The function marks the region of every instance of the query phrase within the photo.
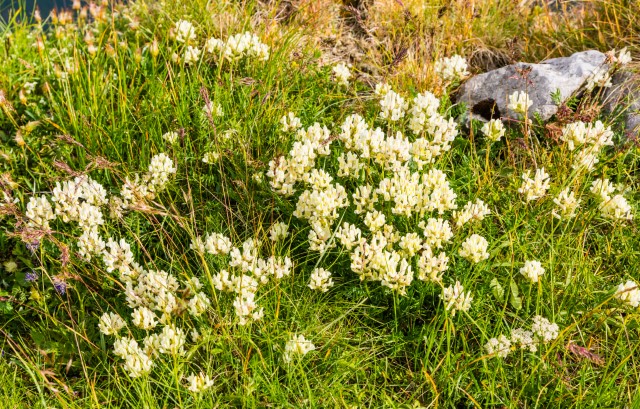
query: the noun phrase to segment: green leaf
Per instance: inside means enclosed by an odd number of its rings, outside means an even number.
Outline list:
[[[493,278],[493,279],[490,283],[490,287],[494,296],[501,303],[505,302],[504,301],[504,289],[500,284],[497,279],[498,278]]]
[[[519,296],[519,290],[515,280],[511,279],[510,284],[510,288],[511,292],[510,297],[510,302],[511,304],[514,309],[519,310],[522,308],[522,300]]]
[[[7,302],[0,302],[0,314],[8,314],[12,312],[13,311],[13,307],[11,303]]]
[[[562,94],[559,88],[556,91],[551,93],[551,98],[555,105],[561,105],[563,101],[562,98]]]

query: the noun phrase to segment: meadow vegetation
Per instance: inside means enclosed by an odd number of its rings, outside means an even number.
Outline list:
[[[573,2],[558,6],[526,1],[189,1],[165,1],[119,4],[74,2],[72,9],[44,17],[17,11],[0,28],[0,407],[14,408],[104,408],[319,407],[373,408],[502,407],[640,407],[640,354],[640,236],[637,223],[640,154],[637,135],[625,133],[621,115],[604,116],[598,98],[614,70],[633,69],[638,53],[639,4],[622,0]],[[532,115],[524,77],[522,91],[508,97],[517,117],[465,123],[464,106],[455,103],[456,88],[471,75],[518,61],[535,61],[595,48],[607,53],[612,71],[601,72],[546,125]]]

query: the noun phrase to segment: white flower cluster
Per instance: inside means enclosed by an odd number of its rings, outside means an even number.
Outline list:
[[[161,153],[152,157],[148,170],[149,182],[149,186],[152,191],[162,190],[167,184],[172,174],[175,174],[177,170],[174,166],[173,162],[165,153]]]
[[[607,201],[611,199],[611,194],[615,192],[615,186],[608,180],[610,179],[597,179],[593,181],[589,191],[601,202]]]
[[[601,121],[597,121],[594,123],[586,123],[579,121],[565,125],[560,136],[561,140],[567,143],[568,148],[571,150],[581,147],[585,145],[594,147],[596,151],[607,145],[613,145],[612,136],[613,138],[613,132],[610,127],[605,127]]]
[[[315,350],[315,345],[311,341],[306,339],[303,335],[294,335],[285,345],[283,359],[285,363],[291,363],[294,359],[299,358],[305,355],[309,352]]]
[[[187,377],[186,380],[188,384],[187,389],[192,392],[197,393],[201,392],[213,386],[214,382],[209,377],[209,376],[201,372],[198,374],[193,374]]]
[[[615,297],[630,307],[635,308],[640,307],[640,288],[636,282],[629,280],[624,283],[620,284],[617,288],[615,295]]]
[[[526,350],[527,349],[531,352],[537,352],[537,344],[535,336],[533,331],[522,329],[524,328],[516,328],[511,331],[511,340],[512,344]]]
[[[163,139],[171,145],[172,145],[176,144],[179,138],[179,136],[177,132],[174,131],[165,132],[162,136]]]
[[[424,215],[431,212],[436,211],[441,215],[448,211],[458,208],[454,200],[458,197],[451,188],[445,174],[437,169],[433,169],[422,175],[416,172],[412,172],[407,165],[395,170],[392,176],[382,179],[374,193],[373,202],[377,201],[381,203],[393,201],[392,213],[409,217],[414,214]]]
[[[529,110],[532,105],[532,102],[527,93],[523,91],[517,91],[509,96],[508,108],[518,114],[526,117]]]
[[[531,281],[535,283],[539,282],[541,276],[544,274],[545,270],[540,262],[536,260],[528,260],[524,262],[524,266],[520,269],[520,273]]]
[[[454,56],[441,58],[435,62],[435,71],[445,83],[463,79],[469,75],[466,59],[458,55],[452,55]]]
[[[288,231],[289,227],[286,223],[282,222],[277,222],[272,225],[270,229],[270,239],[275,242],[284,239],[289,235]]]
[[[611,196],[616,190],[612,183],[607,179],[596,179],[592,184],[590,190],[592,194],[594,194],[599,202],[599,209],[603,217],[609,219],[617,221],[629,220],[633,219],[632,209],[625,197],[621,194],[616,194]]]
[[[91,260],[92,255],[102,254],[106,245],[99,233],[98,228],[105,223],[101,207],[108,203],[107,193],[103,186],[88,176],[84,175],[70,180],[56,183],[51,195],[52,205],[48,198],[44,195],[38,197],[32,196],[26,206],[25,216],[27,217],[29,226],[46,229],[50,227],[49,223],[58,217],[65,223],[74,222],[83,230],[78,239],[78,248],[80,256],[87,261]]]
[[[133,377],[141,376],[149,372],[153,366],[153,359],[163,354],[175,356],[185,354],[186,333],[176,325],[176,318],[187,312],[196,318],[209,310],[211,303],[205,292],[199,291],[203,288],[196,276],[185,282],[183,289],[174,275],[164,271],[147,270],[135,261],[131,247],[124,239],[116,240],[109,238],[102,252],[102,259],[108,272],[118,272],[120,281],[124,284],[124,291],[128,307],[132,309],[131,324],[147,332],[141,348],[136,340],[132,338],[119,336],[119,332],[126,326],[126,322],[116,313],[104,313],[100,319],[98,326],[101,332],[106,335],[116,336],[113,352],[124,360],[124,369]],[[218,251],[226,245],[225,239],[212,235],[202,245],[205,250]],[[160,325],[163,325],[158,333],[150,333]]]
[[[608,201],[602,202],[599,206],[600,210],[603,217],[613,220],[633,220],[632,208],[622,194],[618,194],[611,197]]]
[[[289,112],[288,114],[283,116],[280,121],[281,127],[282,132],[297,131],[302,126],[301,121],[293,112]]]
[[[413,104],[410,110],[411,118],[409,123],[409,127],[416,135],[420,133],[425,129],[425,125],[430,118],[435,116],[438,114],[438,110],[440,106],[440,100],[432,93],[427,91],[417,95],[413,100]]]
[[[210,254],[219,255],[230,254],[229,269],[222,269],[212,277],[214,286],[217,290],[236,293],[236,297],[233,304],[240,325],[245,325],[253,321],[260,320],[264,314],[263,308],[259,308],[256,302],[256,294],[260,287],[268,283],[271,276],[275,281],[290,275],[293,268],[291,260],[287,257],[283,258],[272,256],[264,260],[258,256],[258,242],[254,239],[249,239],[242,243],[241,248],[233,247],[229,239],[221,235],[215,233],[207,236],[206,241],[198,237],[192,244],[191,248],[201,253],[205,251]]]
[[[215,56],[219,55],[230,61],[237,61],[246,58],[254,58],[260,61],[266,61],[269,57],[269,47],[261,41],[259,37],[252,33],[248,32],[232,35],[225,42],[214,37],[207,39],[202,49],[196,45],[197,39],[196,29],[191,22],[184,20],[179,20],[175,24],[172,30],[172,34],[177,42],[182,44],[182,55],[175,51],[172,56],[173,61],[177,63],[182,62],[186,65],[192,65],[197,63],[202,58],[203,50],[207,53]]]
[[[469,310],[473,299],[470,292],[464,292],[464,288],[457,280],[454,285],[450,286],[444,288],[441,297],[445,304],[445,308],[447,311],[451,310],[452,316],[455,316],[456,312],[461,311],[465,312]]]
[[[445,252],[441,252],[437,255],[434,255],[433,250],[428,246],[420,255],[417,263],[418,271],[418,279],[427,282],[441,283],[443,274],[448,268],[449,257],[447,256]]]
[[[318,251],[322,253],[332,246],[330,240],[332,235],[332,231],[331,227],[339,215],[337,210],[347,207],[349,203],[346,192],[343,186],[339,184],[322,186],[320,183],[314,183],[313,189],[303,191],[299,198],[293,215],[299,218],[308,220],[311,227],[309,234],[309,242],[311,246],[311,250]]]
[[[592,156],[592,164],[586,168],[591,170],[593,163],[597,162],[596,154],[590,153],[589,148],[598,150],[602,147],[611,144],[612,132],[598,121],[594,125],[578,122],[565,126],[562,138],[572,150],[581,147],[580,153],[585,153]],[[599,203],[598,207],[603,217],[615,221],[633,220],[632,208],[622,193],[614,194],[616,189],[608,179],[597,179],[592,182],[590,190]],[[543,168],[536,170],[535,176],[531,179],[529,170],[522,175],[523,183],[517,191],[524,195],[526,201],[532,201],[545,196],[550,186],[550,178]],[[554,218],[561,219],[570,219],[575,217],[581,201],[571,189],[567,187],[557,194],[553,201],[555,206],[551,213]]]
[[[490,355],[494,355],[500,358],[506,358],[511,350],[511,340],[504,335],[501,334],[498,338],[492,338],[484,345],[486,352]]]
[[[613,146],[613,132],[610,127],[605,127],[601,120],[594,123],[586,123],[580,121],[564,125],[560,139],[566,143],[569,149],[577,152],[575,153],[573,169],[585,169],[590,172],[598,161],[598,155],[604,146]]]
[[[204,239],[199,236],[195,238],[191,244],[191,249],[201,253],[207,252],[207,253],[215,255],[224,254],[229,254],[233,246],[230,239],[224,235],[219,233],[207,234]]]
[[[153,362],[147,353],[145,353],[136,340],[128,337],[124,337],[117,339],[114,343],[114,354],[125,360],[123,366],[132,378],[139,377],[149,373],[153,366]]]
[[[490,121],[485,123],[481,129],[481,131],[487,138],[491,142],[496,142],[500,140],[504,136],[506,132],[505,126],[504,126],[503,122],[498,119],[491,119]]]
[[[399,120],[405,116],[405,112],[408,106],[407,102],[405,100],[401,95],[390,89],[380,98],[380,106],[381,108],[380,117],[390,122],[395,122]]]
[[[46,196],[42,195],[38,197],[32,196],[27,204],[25,215],[29,220],[28,224],[32,227],[37,227],[45,229],[50,229],[49,221],[55,220],[56,216],[50,203]]]
[[[188,45],[184,50],[183,58],[182,61],[183,61],[185,65],[192,65],[198,62],[200,59],[202,52],[202,51],[199,47]]]
[[[339,244],[349,253],[351,270],[362,280],[375,281],[403,296],[415,278],[440,284],[449,262],[449,257],[442,249],[450,243],[454,233],[451,222],[444,214],[457,209],[456,196],[444,172],[436,168],[426,168],[442,153],[449,150],[458,132],[455,122],[438,113],[440,102],[431,92],[424,92],[414,97],[408,122],[411,133],[405,136],[400,130],[373,129],[358,113],[348,115],[340,126],[338,137],[339,151],[332,155],[333,138],[329,129],[318,124],[297,131],[296,139],[289,153],[271,161],[267,175],[274,191],[286,197],[300,191],[293,216],[308,221],[310,228],[308,238],[310,250],[325,253]],[[385,84],[377,84],[375,94],[380,99],[381,117],[400,126],[408,105],[403,97]],[[459,227],[473,220],[482,220],[491,212],[481,199],[468,203],[462,211],[453,213]],[[477,262],[488,258],[488,242],[479,235],[472,235],[463,245],[461,255]],[[453,289],[461,291],[459,284],[446,291],[454,292],[447,296],[448,309],[460,310],[469,308],[471,300],[470,293],[458,294]],[[333,283],[327,270],[319,268],[313,271],[309,288],[325,291]],[[316,168],[317,162],[325,163],[332,158],[337,158],[337,177],[355,182],[343,185],[324,169]],[[395,224],[395,218],[416,218],[415,223],[400,229]],[[344,222],[339,226],[333,226],[339,218],[352,212],[356,222]],[[363,183],[362,173],[374,176]],[[290,118],[284,117],[282,123],[288,125]]]
[[[106,192],[102,186],[87,176],[81,176],[61,184],[57,181],[51,199],[55,204],[55,214],[53,207],[46,196],[31,197],[26,207],[26,216],[29,220],[28,224],[33,227],[49,229],[49,222],[60,216],[63,222],[76,221],[82,229],[90,229],[103,224],[102,214],[98,206],[104,205],[106,201]]]
[[[195,28],[191,22],[184,20],[178,20],[174,26],[174,33],[176,41],[183,43],[188,43],[196,40],[197,37]]]
[[[156,327],[157,323],[156,318],[157,318],[153,311],[152,311],[146,307],[138,307],[132,312],[133,324],[137,327],[146,330],[150,330]]]
[[[607,57],[612,63],[620,65],[626,65],[633,61],[630,53],[625,46],[619,52],[617,56],[615,49],[611,50],[606,53]]]
[[[321,292],[327,292],[334,284],[330,272],[322,268],[317,268],[313,270],[308,286],[311,290],[317,290]]]
[[[485,217],[492,213],[491,212],[487,205],[481,200],[477,199],[475,203],[471,202],[468,202],[461,211],[453,211],[453,217],[456,221],[456,226],[461,227],[467,223],[473,221],[482,221]]]
[[[413,161],[421,168],[430,163],[434,162],[437,157],[442,153],[451,150],[451,143],[459,133],[453,118],[447,119],[438,112],[440,102],[431,92],[425,92],[415,96],[410,112],[409,128],[418,137],[411,146],[410,152],[413,157]]]
[[[117,314],[113,313],[106,313],[101,316],[99,323],[99,329],[103,334],[108,335],[114,335],[118,334],[120,330],[126,326],[126,322]]]
[[[117,337],[114,346],[114,353],[124,359],[124,368],[133,378],[148,373],[153,367],[153,358],[160,354],[183,355],[186,336],[183,330],[175,326],[173,319],[187,309],[194,317],[203,314],[211,303],[204,293],[196,291],[202,288],[197,278],[191,279],[183,290],[179,290],[179,285],[175,277],[163,271],[145,270],[134,262],[125,241],[121,240],[119,244],[114,241],[110,242],[112,251],[105,258],[105,262],[110,261],[112,267],[118,266],[120,278],[125,284],[125,293],[128,306],[134,310],[131,315],[133,325],[147,331],[153,330],[160,323],[165,324],[160,332],[148,334],[143,341],[144,349],[140,348],[136,340],[128,337],[119,337],[119,331],[127,325],[119,315],[112,313],[104,313],[99,321],[99,330],[106,335],[113,335]],[[182,298],[177,294],[184,294],[192,299]]]
[[[513,329],[511,332],[511,339],[502,334],[497,338],[492,338],[484,345],[487,354],[501,358],[506,358],[512,350],[516,347],[527,350],[531,352],[536,352],[539,344],[546,344],[557,338],[559,334],[559,329],[558,325],[541,316],[534,316],[531,331],[520,328]]]
[[[340,85],[345,86],[349,86],[349,80],[352,75],[350,71],[349,66],[343,62],[341,62],[333,66],[332,70],[334,81]]]
[[[517,192],[525,195],[526,202],[538,199],[546,195],[546,193],[550,186],[550,176],[545,172],[544,167],[536,170],[533,180],[530,176],[530,172],[528,169],[522,176],[523,183]]]
[[[156,326],[155,319],[164,324],[169,323],[174,315],[183,312],[187,305],[191,314],[198,317],[211,303],[203,293],[194,294],[192,290],[188,285],[186,291],[179,292],[179,283],[174,276],[164,271],[145,270],[136,264],[136,274],[121,274],[120,278],[125,284],[125,293],[128,306],[135,310],[132,314],[134,325],[144,329],[150,329]],[[179,293],[184,293],[186,298],[190,296],[191,300],[181,298]],[[161,315],[158,319],[156,313]]]
[[[318,155],[328,155],[331,142],[329,132],[326,127],[322,127],[317,123],[305,130],[301,129],[297,132],[297,139],[289,153],[288,157],[282,156],[270,161],[267,175],[270,179],[270,185],[277,192],[288,197],[294,193],[294,184],[302,181],[305,174],[315,167],[315,160]]]
[[[576,211],[579,206],[580,200],[576,198],[575,193],[568,188],[566,188],[558,194],[558,196],[552,201],[556,204],[556,208],[552,212],[553,217],[560,219],[568,219],[572,218],[576,216]]]
[[[206,41],[205,50],[211,54],[219,54],[230,61],[237,61],[246,58],[254,58],[260,61],[266,61],[269,57],[269,47],[261,41],[257,35],[249,32],[245,32],[230,36],[226,41],[211,37]]]
[[[540,343],[546,344],[552,341],[558,337],[559,333],[559,327],[556,323],[552,323],[547,319],[541,316],[534,316],[532,326],[531,328],[533,333],[537,339]]]
[[[436,219],[434,218],[429,218],[426,224],[422,223],[420,227],[424,228],[423,234],[425,238],[426,245],[432,248],[441,249],[444,243],[449,242],[453,235],[449,222],[441,218]]]
[[[473,234],[473,235],[467,238],[462,244],[462,246],[459,252],[460,256],[461,256],[474,263],[478,263],[489,258],[489,253],[487,252],[488,244],[487,240],[483,237],[477,234]]]
[[[602,66],[595,69],[592,73],[587,80],[586,87],[586,91],[591,91],[597,87],[607,88],[612,86],[610,69],[606,66]]]
[[[163,153],[153,156],[147,172],[141,177],[137,173],[133,180],[126,178],[124,184],[121,189],[121,196],[124,207],[137,206],[155,198],[156,194],[165,189],[171,178],[177,171],[172,159]]]

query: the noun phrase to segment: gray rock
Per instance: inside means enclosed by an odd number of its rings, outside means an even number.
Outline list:
[[[581,6],[580,1],[578,0],[522,0],[519,5],[527,5],[531,8],[540,7],[546,10],[553,12],[559,12],[570,11],[575,8]]]
[[[526,91],[533,102],[529,112],[530,117],[537,113],[545,121],[551,118],[558,110],[558,106],[553,101],[552,94],[559,93],[560,101],[564,101],[578,92],[586,81],[594,72],[602,67],[608,68],[605,62],[605,54],[593,50],[573,54],[573,56],[551,59],[538,64],[522,63],[514,64],[473,77],[463,84],[458,94],[457,102],[464,102],[470,111],[472,118],[487,121],[493,118],[516,118],[515,112],[507,108],[509,95],[517,91]]]
[[[612,86],[606,89],[602,96],[603,107],[603,111],[608,114],[619,114],[623,116],[626,131],[637,136],[640,135],[640,75],[631,71],[625,70],[621,70],[614,74],[612,78]]]

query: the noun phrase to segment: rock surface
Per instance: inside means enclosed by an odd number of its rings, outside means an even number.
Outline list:
[[[640,75],[630,71],[623,70],[614,74],[612,78],[612,86],[605,91],[602,98],[604,112],[609,114],[620,113],[624,118],[626,131],[637,136],[640,134]]]
[[[493,118],[516,118],[515,112],[507,108],[509,95],[517,91],[526,91],[532,101],[532,105],[529,111],[530,118],[536,113],[545,121],[551,118],[558,110],[558,106],[553,101],[552,94],[560,93],[560,101],[564,101],[580,90],[590,76],[597,70],[608,67],[605,62],[606,55],[598,51],[590,50],[564,57],[547,60],[539,64],[519,63],[503,67],[471,78],[463,84],[458,94],[457,102],[464,102],[470,111],[471,118],[487,121]]]
[[[528,4],[530,8],[538,7],[542,7],[547,9],[552,12],[557,12],[570,11],[576,7],[580,7],[581,5],[579,0],[522,0],[520,4]]]

